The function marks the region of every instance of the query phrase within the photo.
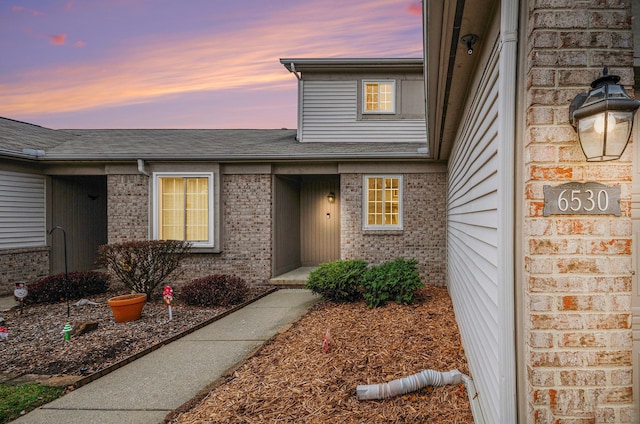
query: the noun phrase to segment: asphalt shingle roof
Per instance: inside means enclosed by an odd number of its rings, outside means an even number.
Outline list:
[[[237,129],[233,130],[215,129],[137,129],[117,130],[111,129],[53,130],[0,118],[0,149],[20,151],[25,147],[37,146],[46,151],[43,160],[107,160],[142,159],[205,160],[250,160],[361,159],[407,159],[426,158],[426,154],[418,148],[426,147],[426,143],[405,143],[363,142],[300,143],[295,140],[296,130],[280,129],[267,130],[253,129]]]

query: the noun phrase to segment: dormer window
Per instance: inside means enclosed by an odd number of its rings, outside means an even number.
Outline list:
[[[365,80],[363,83],[363,113],[370,114],[390,114],[395,113],[395,81],[391,80],[375,81],[369,81]]]

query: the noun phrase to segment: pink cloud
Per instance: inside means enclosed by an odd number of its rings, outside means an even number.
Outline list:
[[[65,9],[68,11],[72,10],[74,1],[68,1],[65,5]]]
[[[52,45],[61,45],[65,44],[67,34],[58,34],[56,35],[49,35],[48,37]]]
[[[22,6],[16,5],[12,5],[12,11],[17,13],[24,12],[28,13],[34,16],[39,16],[44,14],[40,11],[33,9],[28,9]]]
[[[414,15],[422,17],[422,6],[420,2],[414,2],[407,6],[406,11],[413,15]]]
[[[76,41],[75,44],[76,47],[84,47],[86,46],[86,42],[82,41]]]

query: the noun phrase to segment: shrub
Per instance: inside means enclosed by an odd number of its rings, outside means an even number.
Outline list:
[[[48,276],[27,284],[28,293],[24,303],[30,304],[39,303],[51,303],[66,299],[67,289],[66,279],[64,273],[55,275]],[[68,287],[69,299],[77,299],[91,296],[97,294],[106,292],[109,287],[109,276],[103,272],[91,271],[84,272],[74,272],[68,273],[69,280]]]
[[[191,245],[187,242],[174,240],[154,240],[150,241],[134,241],[116,244],[101,245],[98,249],[98,261],[105,266],[110,273],[132,291],[139,293],[146,293],[148,299],[152,299],[154,289],[160,285],[165,279],[177,269],[181,262],[188,253]]]
[[[314,293],[320,294],[326,299],[338,302],[352,302],[361,299],[361,279],[367,267],[367,263],[362,260],[339,260],[323,264],[310,273],[309,277],[306,283],[306,287]]]
[[[371,308],[384,305],[388,301],[394,301],[398,303],[405,304],[412,303],[414,300],[415,291],[423,286],[417,268],[417,261],[414,259],[407,260],[401,258],[372,267],[365,272],[363,279],[364,298],[367,306]]]
[[[181,296],[185,303],[189,305],[208,306],[227,306],[239,303],[245,300],[249,292],[249,287],[245,281],[239,277],[230,275],[216,274],[194,280],[186,284],[181,291]]]

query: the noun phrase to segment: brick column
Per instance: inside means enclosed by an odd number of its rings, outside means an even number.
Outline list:
[[[620,75],[625,86],[633,84],[633,59],[630,5],[617,0],[585,1],[553,0],[531,0],[529,10],[527,53],[527,108],[524,157],[525,213],[523,232],[525,271],[525,312],[528,324],[525,352],[528,375],[528,423],[633,423],[631,347],[631,222],[630,218],[631,162],[631,146],[620,161],[587,164],[578,143],[576,133],[568,122],[568,106],[575,95],[588,90],[590,82],[601,75],[603,65],[610,66],[610,73]],[[568,182],[599,182],[611,186],[620,185],[622,216],[572,215],[543,216],[543,185],[556,186]]]

